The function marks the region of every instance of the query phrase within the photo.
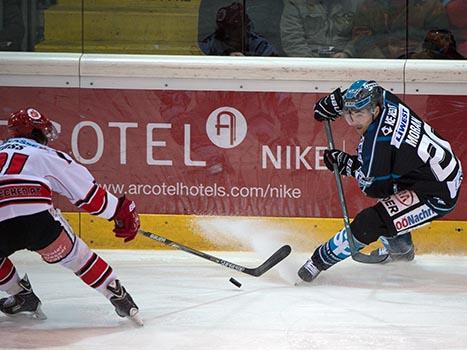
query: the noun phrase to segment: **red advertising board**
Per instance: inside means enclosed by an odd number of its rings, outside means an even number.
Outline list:
[[[143,90],[1,87],[0,92],[1,119],[5,120],[10,112],[25,106],[34,106],[60,125],[61,137],[53,146],[66,151],[90,169],[98,181],[117,195],[126,194],[137,201],[141,213],[305,217],[341,217],[334,178],[323,166],[321,155],[327,144],[323,125],[312,118],[312,106],[321,94],[309,93]],[[467,96],[406,96],[405,99],[414,110],[448,140],[463,164],[467,164],[467,120],[463,119],[467,105]],[[345,179],[344,183],[351,216],[375,201],[362,194],[352,179]],[[333,123],[336,146],[353,153],[359,138],[342,120]],[[463,186],[458,209],[447,218],[467,220],[466,190]],[[59,204],[66,210],[75,210],[62,199]],[[0,138],[5,138],[4,122],[0,127]]]

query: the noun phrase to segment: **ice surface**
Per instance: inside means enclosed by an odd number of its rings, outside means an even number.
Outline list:
[[[35,291],[43,301],[43,310],[49,318],[44,321],[0,316],[0,349],[126,349],[179,349],[183,350],[230,349],[254,350],[367,349],[375,350],[390,349],[467,349],[467,257],[432,256],[417,256],[414,262],[380,266],[361,264],[348,260],[323,273],[311,284],[294,286],[296,271],[306,258],[306,254],[294,252],[273,270],[258,278],[243,274],[181,251],[116,251],[105,250],[97,252],[111,264],[140,307],[145,326],[137,329],[129,320],[119,318],[106,298],[85,285],[69,271],[59,266],[45,264],[32,252],[19,252],[11,257],[21,275],[27,271]],[[250,267],[256,267],[278,247],[272,247],[268,253],[210,252],[224,259]],[[228,281],[231,276],[243,283],[240,290]]]

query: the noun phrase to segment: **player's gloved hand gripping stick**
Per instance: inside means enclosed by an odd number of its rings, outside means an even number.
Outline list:
[[[254,268],[248,268],[222,259],[208,254],[183,245],[170,240],[157,234],[139,229],[138,233],[144,236],[168,246],[175,248],[200,257],[224,266],[252,276],[259,277],[283,260],[290,254],[292,248],[288,245],[285,245],[280,248],[258,267]]]
[[[336,163],[333,164],[334,169],[333,174],[334,172],[339,198],[340,204],[343,216],[345,230],[346,230],[350,250],[352,258],[356,261],[363,263],[380,263],[386,259],[386,256],[380,255],[367,255],[358,251],[358,249],[356,246],[355,241],[351,232],[350,223],[346,204],[344,194],[342,182],[338,167]],[[335,149],[331,126],[329,118],[324,121],[329,150]]]

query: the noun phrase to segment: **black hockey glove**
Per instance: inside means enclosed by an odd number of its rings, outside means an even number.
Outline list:
[[[362,166],[358,160],[357,156],[352,156],[345,152],[335,149],[330,150],[324,150],[324,162],[326,166],[330,171],[334,171],[333,164],[336,164],[339,174],[346,176],[355,176],[355,172]]]
[[[333,121],[342,114],[343,102],[342,94],[340,88],[338,88],[331,93],[331,94],[324,97],[317,101],[314,108],[314,117],[317,121],[321,121],[328,120]]]

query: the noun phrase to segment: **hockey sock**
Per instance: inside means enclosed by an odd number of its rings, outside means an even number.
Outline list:
[[[19,284],[20,279],[15,267],[9,258],[0,258],[0,290],[5,292],[10,295],[14,295],[18,293],[23,290]]]
[[[101,293],[109,299],[113,294],[106,289],[107,285],[116,279],[116,275],[110,265],[94,252],[90,250],[88,246],[78,237],[77,237],[73,248],[70,254],[64,259],[58,262],[63,266],[71,270],[84,282]]]
[[[347,234],[345,228],[340,231],[328,241],[318,247],[314,252],[312,258],[313,263],[321,270],[325,270],[329,268],[335,264],[347,258],[351,255]],[[365,245],[358,241],[354,238],[355,243],[358,250],[362,249]]]

